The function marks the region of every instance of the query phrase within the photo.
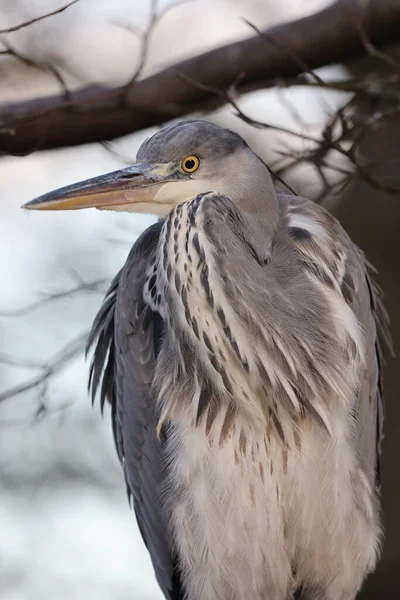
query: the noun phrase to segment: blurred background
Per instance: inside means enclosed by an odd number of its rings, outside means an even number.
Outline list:
[[[131,135],[110,144],[96,144],[33,153],[24,157],[0,156],[0,509],[0,599],[5,600],[31,600],[50,598],[57,600],[161,600],[148,557],[127,502],[122,474],[114,451],[108,408],[102,421],[99,409],[92,410],[86,391],[88,367],[83,355],[85,338],[109,281],[121,266],[137,235],[153,221],[152,217],[94,211],[29,214],[20,210],[21,204],[52,189],[132,163],[140,143],[156,128]],[[400,194],[392,190],[400,189],[400,111],[368,131],[359,150],[382,185],[373,187],[357,172],[342,192],[338,184],[345,157],[341,157],[327,179],[306,160],[286,169],[285,154],[308,153],[303,139],[253,127],[236,117],[232,107],[226,107],[206,117],[239,132],[269,164],[276,164],[296,191],[328,205],[379,271],[378,281],[384,289],[395,342],[400,340]],[[37,65],[56,64],[70,90],[91,83],[120,84],[128,80],[140,58],[141,45],[136,31],[148,25],[151,7],[147,0],[83,0],[62,13],[15,32],[0,36],[0,45],[20,56],[0,55],[0,102],[11,102],[60,92],[60,85],[54,75],[24,61],[21,56]],[[192,0],[169,10],[153,31],[142,77],[176,61],[252,34],[243,17],[262,28],[318,11],[329,3],[320,0]],[[383,466],[383,494],[386,534],[382,560],[376,574],[370,577],[360,598],[397,598],[400,561],[399,471],[400,441],[399,385],[395,360],[389,359],[385,375],[386,419]],[[256,119],[298,131],[321,132],[330,116],[349,101],[349,93],[306,86],[286,89],[274,88],[248,94],[239,101],[242,111]],[[318,75],[335,81],[399,67],[400,53],[394,46],[385,53],[393,62],[369,56],[345,65],[319,69]],[[54,0],[0,0],[0,30],[58,8],[62,3]],[[371,107],[356,106],[360,114]]]

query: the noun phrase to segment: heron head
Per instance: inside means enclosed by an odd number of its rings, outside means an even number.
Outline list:
[[[68,210],[95,207],[99,209],[147,213],[165,216],[179,203],[188,200],[203,192],[211,191],[224,194],[239,202],[246,197],[255,197],[261,193],[260,186],[270,193],[273,188],[268,171],[264,164],[238,134],[205,121],[195,120],[175,123],[161,130],[144,142],[137,153],[137,161],[133,166],[103,175],[53,191],[27,203],[22,208],[42,210]]]

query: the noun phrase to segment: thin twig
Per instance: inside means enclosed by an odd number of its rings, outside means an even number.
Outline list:
[[[109,153],[115,158],[127,165],[132,165],[134,161],[134,159],[127,156],[125,156],[117,151],[114,147],[112,142],[104,141],[105,142],[100,142],[100,145]]]
[[[292,53],[287,47],[282,44],[274,37],[266,32],[261,31],[258,27],[246,19],[244,17],[243,21],[251,28],[264,40],[270,45],[271,45],[280,53],[288,57],[295,65],[299,67],[301,71],[310,75],[320,86],[324,87],[325,83],[306,63],[306,62],[299,58],[299,56]]]
[[[47,13],[43,15],[24,22],[18,25],[9,27],[8,28],[4,28],[0,30],[0,34],[5,34],[17,31],[21,29],[29,26],[35,23],[61,13],[66,10],[73,5],[81,0],[73,0],[62,7],[51,12]]]
[[[49,63],[40,63],[33,60],[23,55],[18,51],[13,48],[8,41],[6,43],[3,39],[2,42],[6,48],[5,52],[9,55],[17,59],[24,64],[29,67],[37,68],[45,72],[53,75],[60,85],[65,99],[67,102],[70,93],[68,89],[65,81],[59,70],[53,65]]]
[[[96,293],[104,290],[105,286],[110,282],[106,279],[99,279],[88,283],[82,282],[71,288],[57,292],[48,293],[43,295],[43,297],[29,304],[18,309],[0,312],[0,317],[6,318],[23,316],[44,306],[57,300],[78,295],[83,293],[92,292]]]
[[[0,353],[0,364],[1,364],[13,367],[28,369],[42,369],[43,365],[39,362],[28,359],[19,358],[2,353]]]
[[[4,401],[15,397],[27,392],[38,388],[46,384],[50,378],[61,372],[74,359],[83,354],[90,331],[86,331],[64,346],[51,360],[48,364],[41,367],[34,367],[40,369],[39,374],[21,383],[6,390],[0,394],[0,403]]]
[[[355,25],[364,48],[369,56],[377,58],[386,64],[390,67],[400,72],[400,63],[390,56],[383,52],[379,51],[376,47],[372,42],[365,28],[364,24],[361,19],[357,18],[355,21]]]
[[[146,29],[139,36],[141,39],[141,49],[138,64],[132,76],[126,85],[126,88],[130,89],[130,88],[140,76],[143,70],[147,60],[151,37],[155,28],[161,21],[165,17],[167,13],[176,8],[180,5],[195,1],[193,0],[177,0],[177,2],[168,5],[159,12],[158,9],[159,0],[151,0],[150,15],[149,23]],[[132,32],[138,35],[137,28]]]

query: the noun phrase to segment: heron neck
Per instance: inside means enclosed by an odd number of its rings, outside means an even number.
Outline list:
[[[233,200],[240,209],[247,226],[250,237],[256,253],[263,262],[269,259],[272,241],[281,221],[281,214],[274,186],[270,175],[266,167],[255,154],[256,162],[254,160],[247,172],[252,174],[245,178],[242,172],[237,173],[237,177],[233,177],[229,182],[228,188],[224,193]]]

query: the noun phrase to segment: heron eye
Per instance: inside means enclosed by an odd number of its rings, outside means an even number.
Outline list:
[[[181,163],[181,167],[184,172],[188,173],[192,173],[196,171],[199,167],[200,166],[200,162],[199,158],[195,155],[190,155],[185,158]]]

